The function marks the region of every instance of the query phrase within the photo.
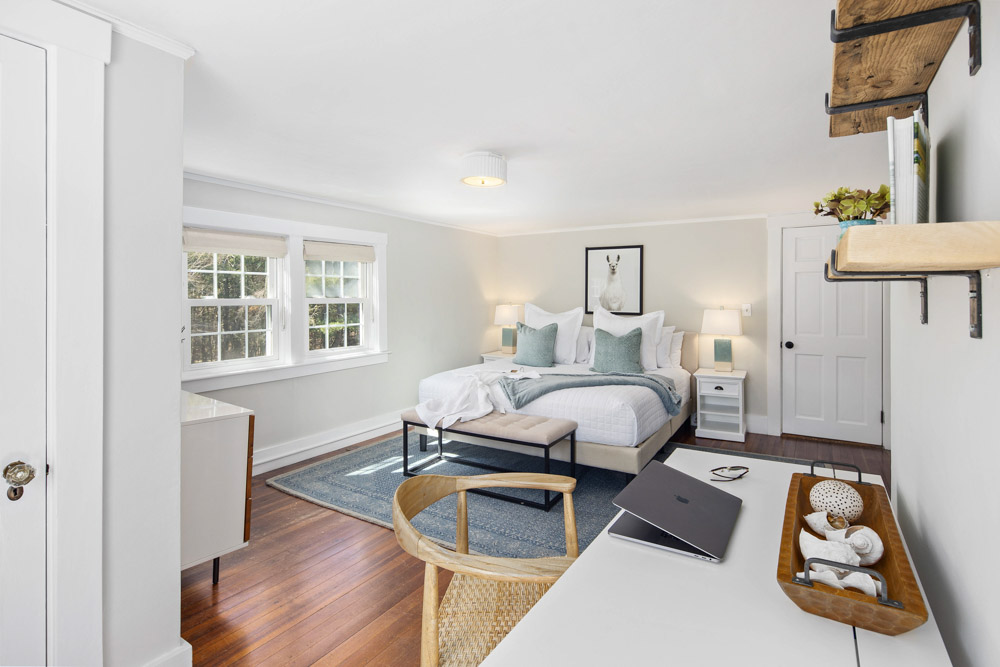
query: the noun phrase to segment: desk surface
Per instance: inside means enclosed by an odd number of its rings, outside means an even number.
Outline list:
[[[809,470],[801,465],[679,449],[667,460],[674,467],[705,481],[711,468],[722,465],[750,465],[747,477],[725,485],[725,490],[745,500],[723,563],[711,563],[610,537],[605,530],[482,664],[488,666],[538,664],[810,665],[858,666],[886,664],[950,665],[933,617],[920,628],[895,638],[859,631],[857,646],[852,627],[801,611],[779,588],[775,576],[784,508],[791,473]],[[882,483],[879,477],[868,475],[866,481]]]

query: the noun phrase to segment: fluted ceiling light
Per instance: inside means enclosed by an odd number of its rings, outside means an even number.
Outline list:
[[[485,188],[497,187],[505,184],[507,180],[507,164],[504,156],[488,151],[477,151],[464,156],[462,182],[470,186]]]

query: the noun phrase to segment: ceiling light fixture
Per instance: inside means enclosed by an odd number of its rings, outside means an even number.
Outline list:
[[[478,151],[466,155],[463,160],[463,172],[462,182],[470,186],[484,188],[503,186],[507,180],[507,167],[506,158],[502,155],[487,151]]]

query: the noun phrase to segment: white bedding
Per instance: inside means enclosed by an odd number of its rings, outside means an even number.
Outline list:
[[[645,387],[628,386],[584,387],[559,390],[548,394],[526,405],[521,410],[514,410],[498,385],[494,383],[491,387],[491,397],[495,405],[509,412],[531,415],[572,419],[578,423],[577,439],[581,441],[628,447],[636,446],[658,430],[670,419],[657,394]],[[506,371],[520,367],[506,360],[499,360],[443,372],[421,380],[419,387],[419,402],[446,398],[473,373],[487,370]],[[682,368],[660,368],[649,372],[673,379],[676,391],[681,395],[683,404],[690,400],[690,373]],[[524,367],[542,374],[591,374],[588,364],[572,364],[546,368]]]

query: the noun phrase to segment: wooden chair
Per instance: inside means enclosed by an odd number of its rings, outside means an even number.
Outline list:
[[[435,667],[439,665],[478,665],[549,588],[579,555],[572,493],[577,480],[566,476],[526,473],[500,473],[475,476],[454,476],[423,475],[407,479],[398,488],[393,499],[393,524],[398,542],[405,551],[425,562],[421,648],[421,667]],[[566,556],[539,558],[507,558],[469,554],[467,490],[491,487],[551,490],[562,494],[566,540]],[[432,503],[457,492],[456,550],[452,551],[433,542],[415,529],[409,521]],[[438,605],[438,567],[455,573],[443,598]]]

